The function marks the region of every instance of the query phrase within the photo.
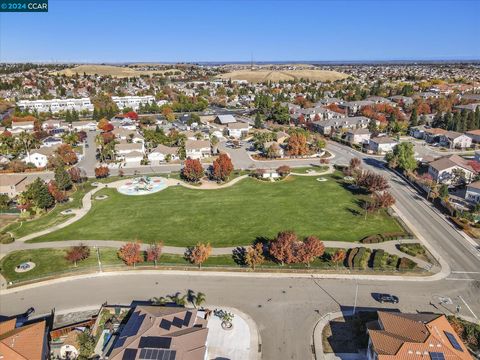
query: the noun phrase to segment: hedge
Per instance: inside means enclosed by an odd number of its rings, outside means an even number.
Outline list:
[[[400,270],[411,270],[415,268],[417,264],[413,261],[407,258],[403,257],[401,257],[398,266],[399,271]]]
[[[347,264],[349,268],[353,268],[353,260],[357,253],[358,253],[359,249],[360,248],[353,248],[351,249],[350,249],[347,260]]]
[[[368,265],[368,261],[371,255],[371,250],[366,248],[361,247],[358,251],[353,260],[353,267],[356,269],[366,269]]]
[[[373,255],[372,267],[375,269],[383,268],[385,264],[386,256],[387,255],[384,250],[380,249],[377,250],[376,249]]]
[[[416,243],[412,244],[402,244],[398,246],[398,249],[403,252],[409,255],[414,256],[421,255],[425,255],[426,251],[424,247],[420,244]]]

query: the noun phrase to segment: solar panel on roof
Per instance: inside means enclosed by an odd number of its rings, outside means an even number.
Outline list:
[[[444,354],[441,352],[431,352],[429,353],[431,360],[445,360]]]
[[[463,352],[463,350],[453,334],[449,332],[445,331],[444,332],[451,344],[455,349]]]
[[[176,356],[176,351],[174,350],[158,349],[148,349],[146,348],[141,350],[139,358],[141,360],[175,360]]]

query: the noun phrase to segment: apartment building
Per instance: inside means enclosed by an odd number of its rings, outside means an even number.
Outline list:
[[[146,95],[148,96],[123,96],[125,97],[112,96],[112,99],[120,110],[126,107],[132,108],[132,109],[137,111],[141,104],[142,105],[150,104],[155,102],[155,97],[150,95]]]
[[[27,110],[32,111],[43,112],[47,112],[58,113],[56,112],[71,110],[69,111],[75,110],[79,112],[85,110],[89,111],[93,111],[94,107],[89,98],[83,98],[77,99],[72,98],[68,99],[63,99],[41,100],[21,100],[17,102],[17,106],[23,111]]]

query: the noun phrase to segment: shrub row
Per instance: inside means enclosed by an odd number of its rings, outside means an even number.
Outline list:
[[[425,255],[426,251],[424,247],[420,244],[403,244],[398,246],[398,249],[403,252],[409,255],[414,256],[421,255]]]
[[[403,239],[404,238],[408,236],[405,233],[401,232],[396,232],[392,233],[388,233],[378,234],[372,235],[364,238],[359,242],[366,244],[378,243],[386,241]]]

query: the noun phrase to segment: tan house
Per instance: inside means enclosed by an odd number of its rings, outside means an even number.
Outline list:
[[[198,159],[210,156],[211,154],[211,146],[210,141],[206,140],[186,140],[185,143],[185,147],[186,157],[189,158],[194,159]]]
[[[369,337],[367,356],[368,360],[463,360],[473,360],[467,349],[444,315],[432,314],[408,314],[378,311],[378,321],[367,323],[367,330]]]
[[[436,182],[447,184],[451,184],[454,179],[456,170],[461,170],[464,174],[466,183],[470,183],[476,174],[477,172],[467,160],[457,155],[453,155],[444,157],[434,161],[429,164],[428,172]]]
[[[152,306],[137,306],[130,317],[113,345],[112,350],[107,355],[109,360],[163,359],[192,360],[204,360],[206,356],[206,344],[208,332],[206,314],[196,309],[192,309],[176,307]]]

